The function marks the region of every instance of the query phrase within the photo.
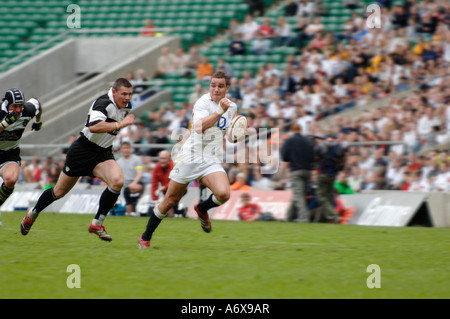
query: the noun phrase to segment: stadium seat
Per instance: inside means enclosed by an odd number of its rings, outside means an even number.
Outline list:
[[[219,59],[224,57],[224,55],[213,55],[207,54],[208,60],[211,63],[216,64]]]
[[[228,29],[231,18],[236,17],[241,21],[248,10],[248,5],[241,0],[121,0],[80,0],[76,2],[82,9],[82,18],[81,23],[83,28],[138,28],[144,25],[144,19],[151,18],[157,27],[176,27],[181,28],[173,34],[180,37],[182,46],[187,52],[191,44],[202,44],[206,40],[217,35],[220,29]],[[67,31],[67,6],[74,2],[69,0],[0,0],[0,13],[2,17],[0,24],[0,34],[2,46],[0,57],[3,61],[13,56],[13,52],[21,52],[37,45]],[[108,36],[104,33],[71,33],[69,37],[102,36]],[[217,52],[216,56],[226,54],[228,43],[224,43],[222,52]],[[121,36],[137,36],[138,32],[120,33]]]
[[[0,51],[2,51],[7,50],[11,48],[11,44],[6,42],[0,42]]]

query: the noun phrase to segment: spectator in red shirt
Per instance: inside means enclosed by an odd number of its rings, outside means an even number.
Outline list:
[[[264,36],[262,37],[270,39],[274,36],[275,33],[275,30],[271,23],[271,22],[270,18],[266,17],[265,17],[263,21],[262,26],[261,24],[258,31]]]
[[[251,203],[251,197],[249,193],[244,193],[240,196],[242,204],[242,205],[243,206],[239,207],[238,215],[240,220],[247,221],[258,221],[261,219],[262,215],[261,207],[257,204],[255,203]]]
[[[402,192],[403,191],[408,191],[411,183],[411,174],[408,169],[405,169],[403,173],[403,179],[401,187]]]
[[[422,165],[421,161],[422,159],[421,157],[418,161],[416,153],[412,152],[408,153],[407,167],[410,173],[421,169]]]
[[[151,181],[151,196],[152,200],[157,201],[161,198],[162,199],[166,193],[169,185],[169,175],[173,168],[174,164],[171,158],[171,155],[169,151],[163,150],[158,153],[158,157],[159,161],[154,167]],[[179,202],[175,207],[168,211],[167,216],[170,217],[185,217],[187,209]],[[152,210],[152,207],[148,208]],[[186,190],[185,194],[188,192]]]
[[[159,200],[159,193],[165,194],[169,183],[169,175],[174,165],[169,152],[165,150],[158,153],[159,162],[155,166],[153,170],[151,182],[151,196],[153,200]]]
[[[151,37],[155,36],[156,32],[155,33],[156,26],[154,26],[151,19],[146,19],[144,28],[143,29],[141,32],[141,36],[147,37]]]

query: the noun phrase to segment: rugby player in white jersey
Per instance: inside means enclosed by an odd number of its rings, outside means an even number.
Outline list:
[[[230,80],[225,72],[219,71],[212,76],[209,86],[209,92],[198,99],[193,108],[193,122],[190,134],[182,146],[178,154],[174,157],[175,165],[169,176],[170,180],[168,189],[163,200],[150,211],[150,215],[146,229],[139,238],[139,248],[149,248],[151,237],[163,218],[167,215],[167,212],[177,204],[185,193],[189,183],[195,180],[209,188],[212,193],[208,199],[195,206],[203,230],[208,233],[211,231],[211,224],[209,219],[208,210],[221,205],[230,198],[230,185],[228,177],[222,165],[223,159],[222,149],[224,132],[237,113],[237,105],[225,97],[230,85]]]
[[[130,114],[131,108],[130,100],[132,93],[132,84],[124,78],[118,78],[108,92],[95,100],[91,106],[86,122],[77,140],[72,143],[68,151],[64,167],[55,186],[43,192],[34,207],[28,209],[27,213],[21,223],[21,235],[27,235],[40,212],[52,203],[66,195],[75,185],[81,176],[88,176],[97,177],[106,183],[107,187],[100,197],[98,210],[88,229],[90,233],[96,234],[101,240],[108,241],[112,240],[111,236],[106,232],[103,221],[116,202],[123,186],[124,180],[123,174],[112,153],[112,143],[121,128],[133,125],[136,116]]]

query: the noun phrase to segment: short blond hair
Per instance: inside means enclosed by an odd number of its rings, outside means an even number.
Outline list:
[[[242,193],[240,197],[242,199],[246,198],[250,198],[251,197],[249,193]]]

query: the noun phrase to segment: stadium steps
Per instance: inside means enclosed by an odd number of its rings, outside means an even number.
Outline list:
[[[128,71],[140,65],[147,65],[156,60],[162,47],[167,46],[173,49],[179,46],[180,40],[174,37],[164,37],[150,40],[142,38],[138,39],[115,39],[120,43],[125,43],[127,49],[117,54],[107,56],[105,61],[98,60],[92,66],[91,72],[80,74],[62,82],[44,95],[37,95],[45,107],[42,120],[44,124],[38,135],[27,129],[24,133],[22,140],[22,145],[37,145],[41,144],[52,145],[66,143],[69,136],[73,134],[77,135],[86,119],[86,114],[94,99],[108,91],[115,79],[124,75]],[[78,60],[86,56],[76,49],[77,45],[85,46],[97,41],[97,39],[82,39],[63,42],[56,52],[51,51],[47,55],[33,59],[31,64],[27,64],[23,68],[38,68],[36,74],[40,74],[46,65],[55,64],[55,75],[59,76],[64,70],[64,65],[67,60],[60,53],[69,51],[76,52],[71,59]],[[161,99],[168,100],[170,92],[165,91],[156,91],[138,104],[134,104],[133,113],[138,117],[146,110],[154,108]],[[23,156],[32,156],[36,154],[43,157],[47,154],[59,156],[59,148],[52,148],[50,152],[46,146],[41,148],[28,147],[23,149]],[[21,76],[25,77],[29,72],[22,72]],[[40,61],[41,67],[36,66]],[[97,44],[98,48],[103,44]]]
[[[52,0],[48,1],[38,0],[36,1],[0,0],[0,38],[3,45],[5,43],[10,44],[8,50],[0,50],[0,64],[7,62],[10,59],[19,56],[48,38],[41,37],[38,42],[36,38],[32,38],[35,31],[45,27],[46,23],[64,15],[67,7],[71,2],[68,0]],[[29,55],[9,65],[0,71],[5,71],[31,57],[33,55]],[[40,53],[40,50],[36,52],[36,54]]]
[[[142,28],[147,18],[151,18],[157,27],[174,29],[173,35],[178,35],[182,40],[182,46],[186,50],[193,44],[200,44],[217,35],[220,30],[227,28],[231,17],[237,17],[241,22],[249,6],[241,0],[119,0],[81,0],[76,2],[81,8],[81,28]],[[67,12],[67,7],[74,1],[66,0],[35,1],[9,0],[0,0],[0,37],[3,48],[0,52],[0,65],[11,59],[19,56],[56,36],[68,31],[67,18],[71,12]],[[22,57],[13,63],[3,66],[0,71],[3,72],[48,48],[46,47]],[[86,34],[74,33],[70,36],[89,36],[94,37],[109,36],[103,32]],[[121,36],[139,36],[139,32],[129,30],[131,32],[120,33]],[[52,44],[56,45],[58,41]]]
[[[249,70],[253,76],[261,66],[273,62],[278,70],[283,71],[286,66],[286,58],[289,54],[293,54],[297,53],[296,48],[290,48],[282,47],[273,49],[270,54],[260,56],[254,55],[248,52],[246,55],[230,56],[226,53],[228,52],[229,40],[226,34],[219,34],[208,42],[204,42],[199,51],[202,55],[206,56],[209,62],[216,68],[218,60],[222,57],[232,67],[235,77],[241,77],[245,70]],[[175,108],[180,108],[182,104],[188,101],[189,95],[195,91],[196,84],[201,84],[204,88],[208,88],[208,81],[195,78],[191,78],[187,79],[177,73],[171,73],[166,75],[164,79],[160,79],[156,80],[165,90],[169,90],[172,94],[172,100],[159,103],[163,105],[174,102]],[[278,10],[281,1],[265,0],[267,15],[274,10]],[[248,11],[244,11],[242,16],[235,16],[239,22],[243,22],[245,15]]]

